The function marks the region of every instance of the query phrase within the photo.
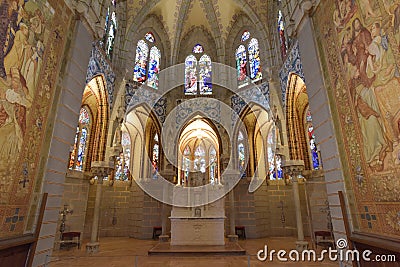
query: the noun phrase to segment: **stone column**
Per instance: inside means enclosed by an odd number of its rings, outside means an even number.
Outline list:
[[[235,228],[236,226],[235,222],[236,216],[235,211],[234,190],[234,188],[232,188],[228,195],[230,206],[229,213],[230,229],[229,233],[228,238],[230,242],[236,242],[238,241],[238,237],[235,232]],[[225,178],[227,183],[233,183],[235,180],[235,175],[236,177],[240,175],[240,171],[227,170],[224,174],[224,180]]]
[[[283,168],[286,173],[291,176],[293,184],[293,191],[295,207],[296,217],[297,229],[298,239],[296,242],[296,250],[300,252],[308,248],[308,242],[304,240],[303,223],[302,221],[301,208],[299,193],[298,181],[298,177],[304,169],[304,160],[287,160],[284,165]]]
[[[95,201],[93,221],[92,225],[90,242],[86,246],[86,252],[90,254],[97,253],[99,250],[98,232],[100,215],[100,209],[102,189],[103,180],[114,168],[113,162],[98,161],[94,161],[91,165],[91,170],[93,175],[98,177],[98,181],[96,191],[96,196]]]
[[[163,197],[161,215],[162,234],[159,237],[159,241],[162,242],[167,242],[169,241],[168,228],[168,223],[170,212],[168,205],[166,204],[172,196],[169,195],[168,189],[166,185],[164,183],[163,190]],[[160,175],[169,181],[172,182],[174,178],[175,174],[175,172],[174,172],[171,164],[167,164],[165,170],[160,171]]]

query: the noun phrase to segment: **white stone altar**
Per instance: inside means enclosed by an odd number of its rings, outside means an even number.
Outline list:
[[[212,187],[202,187],[194,188],[189,195],[179,195],[181,189],[174,190],[174,197],[187,197],[192,199],[193,207],[173,207],[170,218],[171,220],[171,245],[225,245],[224,234],[225,211],[224,208],[224,197],[212,203],[204,205],[195,205],[199,203],[205,203],[204,198],[208,199],[209,196],[220,193],[224,189],[220,186],[214,186]]]

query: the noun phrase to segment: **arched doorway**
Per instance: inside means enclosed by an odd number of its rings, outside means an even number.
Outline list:
[[[215,130],[210,125],[208,121],[197,116],[183,129],[179,137],[178,150],[179,165],[178,180],[178,184],[186,186],[199,186],[209,184],[220,184],[219,166],[220,158],[220,144],[218,136]]]

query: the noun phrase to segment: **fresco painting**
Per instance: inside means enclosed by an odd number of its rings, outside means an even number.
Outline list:
[[[316,14],[316,19],[322,23],[316,26],[318,38],[324,39],[320,48],[325,56],[327,72],[334,73],[333,78],[329,79],[333,92],[340,123],[345,141],[344,147],[348,161],[351,183],[355,193],[355,200],[358,210],[364,209],[367,205],[376,210],[385,210],[389,202],[399,201],[400,197],[395,188],[399,187],[400,157],[400,23],[400,2],[391,0],[336,0],[322,3]],[[400,229],[392,226],[396,224],[394,217],[386,213],[377,213],[378,224],[365,224],[359,217],[361,230],[378,232],[384,235],[392,234],[400,236]],[[400,214],[400,205],[395,205],[393,212]]]

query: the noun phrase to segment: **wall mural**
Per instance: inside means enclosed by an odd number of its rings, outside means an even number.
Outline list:
[[[2,22],[0,26],[0,212],[0,238],[19,235],[29,228],[29,221],[28,211],[34,185],[41,182],[42,177],[37,175],[41,157],[40,153],[45,135],[48,115],[54,95],[56,80],[59,69],[66,37],[65,32],[69,25],[71,16],[69,12],[60,13],[60,10],[69,10],[63,6],[59,10],[52,7],[63,5],[54,0],[30,0],[14,1],[1,1],[0,8],[0,18]],[[34,207],[38,202],[32,201]]]
[[[344,138],[344,146],[354,191],[357,210],[355,215],[362,230],[387,235],[395,235],[400,236],[400,178],[400,70],[400,2],[391,0],[336,0],[322,2],[316,13],[316,19],[319,23],[315,25],[321,46],[320,50],[325,56],[326,64],[325,68],[332,90],[332,98],[337,108],[340,123]]]

